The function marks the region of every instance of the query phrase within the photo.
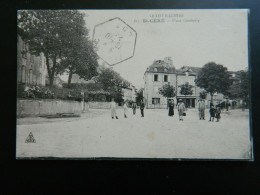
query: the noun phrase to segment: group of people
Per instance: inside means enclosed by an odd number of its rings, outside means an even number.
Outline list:
[[[116,104],[113,98],[110,105],[111,111],[111,118],[114,119],[118,119],[117,113],[116,110]],[[140,105],[141,117],[144,117],[144,111],[145,105],[143,101],[141,99]],[[124,118],[127,118],[128,112],[128,108],[126,103],[125,101],[123,105],[124,113]],[[135,102],[133,103],[132,104],[133,115],[137,114],[136,113],[137,106]]]
[[[185,112],[186,110],[185,105],[182,100],[183,99],[179,99],[177,106],[178,111],[179,115],[179,120],[182,121],[183,121],[183,116],[186,116],[186,112]],[[168,116],[173,117],[174,113],[174,101],[172,98],[170,101],[169,99],[168,106],[168,110],[169,108],[168,115]]]
[[[210,115],[209,121],[212,122],[210,121],[214,122],[215,117],[217,120],[216,122],[220,122],[219,121],[221,117],[220,115],[221,113],[221,106],[219,105],[214,106],[213,103],[210,103],[210,107],[209,111]],[[197,106],[199,113],[199,119],[201,120],[205,120],[205,104],[204,100],[200,99],[199,98]]]
[[[209,121],[212,121],[212,123],[216,117],[216,122],[220,122],[219,121],[221,117],[220,115],[221,113],[221,106],[219,105],[214,106],[213,103],[210,103],[210,107],[209,111],[210,115]],[[205,120],[205,110],[206,108],[204,100],[200,99],[199,98],[197,106],[199,115],[199,120]],[[181,98],[178,101],[177,108],[179,116],[179,120],[182,121],[183,121],[183,116],[186,116],[186,108],[184,103]],[[113,98],[110,105],[111,109],[111,118],[114,119],[118,119],[117,113],[116,110],[116,104]],[[169,100],[168,107],[168,116],[173,117],[174,113],[174,100]],[[144,111],[145,105],[143,101],[141,99],[140,106],[141,117],[144,117]],[[127,118],[128,112],[128,108],[126,103],[125,101],[123,106],[124,112],[124,118]],[[136,114],[137,105],[134,101],[134,103],[132,103],[133,116],[134,115]]]

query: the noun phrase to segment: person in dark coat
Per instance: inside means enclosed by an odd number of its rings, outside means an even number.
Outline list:
[[[140,107],[141,113],[141,117],[144,117],[144,109],[145,105],[143,101],[144,100],[141,100]]]
[[[169,103],[169,110],[168,114],[171,118],[174,114],[174,100],[170,100]]]
[[[133,115],[137,114],[136,113],[136,104],[137,103],[133,102],[132,107],[133,111]]]
[[[217,120],[216,122],[219,122],[220,118],[221,118],[220,113],[221,113],[221,109],[220,105],[216,107],[216,115],[215,116]]]
[[[210,119],[208,120],[213,122],[215,117],[215,113],[216,111],[213,104],[210,106],[209,112],[210,114]],[[211,119],[212,119],[212,120],[211,121]]]

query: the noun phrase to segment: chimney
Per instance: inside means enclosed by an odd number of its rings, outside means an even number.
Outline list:
[[[173,59],[172,61],[171,57],[165,57],[164,60],[169,66],[173,66]]]

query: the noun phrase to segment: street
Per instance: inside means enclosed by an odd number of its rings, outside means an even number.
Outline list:
[[[73,157],[77,158],[100,157],[151,158],[181,158],[224,159],[248,159],[250,148],[250,137],[248,119],[249,114],[248,110],[244,111],[238,110],[222,111],[220,122],[209,122],[209,115],[208,110],[205,111],[206,115],[206,120],[198,120],[198,109],[188,109],[187,114],[184,118],[184,121],[179,121],[177,111],[175,108],[173,117],[169,117],[167,109],[144,109],[145,118],[141,117],[140,110],[137,109],[136,115],[132,115],[132,110],[128,108],[128,119],[124,118],[122,109],[117,110],[119,119],[112,120],[110,116],[110,110],[93,109],[87,113],[83,113],[81,118],[59,119],[18,119],[17,124],[17,149],[16,153],[17,157]],[[30,132],[32,133],[37,143],[24,143]]]

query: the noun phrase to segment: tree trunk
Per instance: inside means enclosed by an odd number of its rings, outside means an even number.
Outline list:
[[[213,93],[210,93],[211,97],[211,102],[213,105]]]
[[[55,69],[56,67],[56,54],[53,58],[53,65],[51,74],[50,83],[51,87],[54,83]]]
[[[46,53],[44,54],[46,58],[46,62],[47,70],[49,78],[49,85],[52,86],[53,85],[53,81],[54,79],[52,75],[53,75],[52,72],[50,65],[49,59],[49,55],[50,54]]]
[[[70,70],[68,80],[68,87],[70,87],[72,78],[73,72],[74,71]]]

